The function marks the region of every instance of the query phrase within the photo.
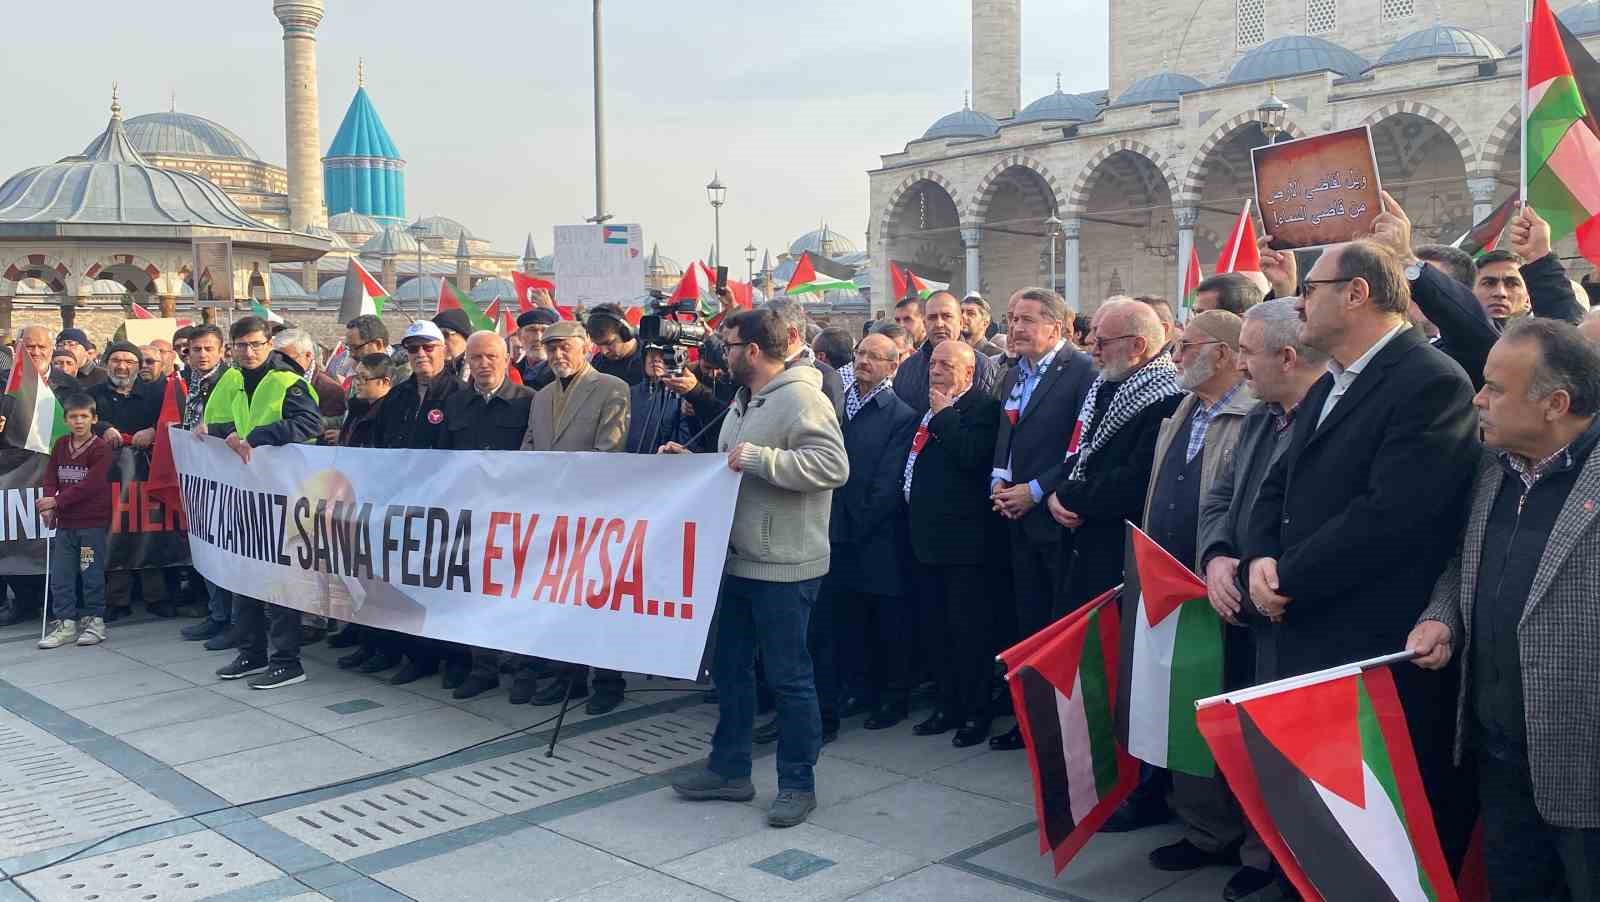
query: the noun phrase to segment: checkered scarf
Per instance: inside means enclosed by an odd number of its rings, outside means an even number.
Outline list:
[[[1170,355],[1164,353],[1150,361],[1117,386],[1108,410],[1095,431],[1080,448],[1069,449],[1069,460],[1073,451],[1077,451],[1077,459],[1069,475],[1069,480],[1083,479],[1088,460],[1124,426],[1147,407],[1164,399],[1185,393],[1178,380],[1178,371]],[[1092,418],[1098,395],[1106,381],[1102,373],[1097,375],[1088,392],[1079,413],[1074,434],[1080,441]]]
[[[853,378],[846,390],[844,400],[847,421],[852,420],[869,401],[884,390],[891,387],[892,378],[885,378],[863,397],[858,396],[858,384]]]
[[[1017,423],[1022,412],[1024,390],[1028,377],[1024,368],[1029,365],[1025,359],[1019,358],[1016,376],[1003,409],[1007,418],[1014,427]],[[1040,360],[1034,368],[1034,378],[1041,382],[1065,342],[1060,342]]]

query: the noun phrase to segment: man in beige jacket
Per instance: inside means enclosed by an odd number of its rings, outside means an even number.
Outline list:
[[[538,391],[532,401],[522,451],[622,452],[629,418],[629,388],[623,380],[597,371],[590,362],[591,344],[582,324],[565,320],[549,326],[543,337],[546,359],[555,380]],[[569,695],[573,700],[589,696],[589,668],[584,665],[555,666],[557,679],[531,694],[530,702],[537,706],[561,704]],[[599,670],[594,674],[594,696],[587,705],[588,714],[605,714],[620,705],[626,682],[617,671]],[[532,661],[526,662],[512,685],[516,702],[538,676]]]
[[[848,482],[849,463],[835,409],[821,390],[822,375],[812,366],[786,367],[788,328],[774,311],[763,309],[736,313],[725,326],[734,336],[727,344],[731,373],[741,388],[722,425],[718,445],[730,468],[745,475],[739,488],[720,598],[712,670],[719,692],[719,719],[706,769],[674,780],[674,789],[685,799],[747,801],[755,795],[750,778],[755,700],[754,657],[758,645],[777,703],[780,728],[776,760],[779,791],[769,811],[769,824],[782,828],[801,824],[816,806],[813,770],[821,744],[821,723],[811,659],[806,644],[808,623],[822,577],[830,567],[829,518],[833,491]],[[670,443],[663,451],[685,454],[683,446]]]

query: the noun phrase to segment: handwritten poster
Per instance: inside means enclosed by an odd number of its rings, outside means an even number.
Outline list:
[[[1371,232],[1374,218],[1382,211],[1379,178],[1369,127],[1361,127],[1254,148],[1252,154],[1257,206],[1272,249],[1309,249],[1349,241]]]
[[[563,303],[590,306],[608,302],[636,306],[644,295],[645,263],[641,227],[637,224],[560,225],[554,228],[554,272]]]

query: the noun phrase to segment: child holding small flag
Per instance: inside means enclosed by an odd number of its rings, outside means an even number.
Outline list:
[[[95,400],[83,393],[67,395],[62,408],[69,433],[56,440],[44,476],[44,496],[37,506],[56,531],[50,546],[50,588],[57,621],[54,629],[37,643],[40,649],[53,649],[74,641],[81,646],[95,645],[105,639],[105,578],[104,561],[111,515],[111,484],[107,479],[112,460],[112,448],[91,430],[97,421]]]

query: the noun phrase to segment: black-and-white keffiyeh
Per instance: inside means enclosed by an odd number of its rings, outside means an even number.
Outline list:
[[[847,421],[852,420],[867,403],[880,392],[891,387],[892,378],[884,378],[870,391],[864,397],[860,397],[858,392],[859,384],[853,378],[846,390],[844,399],[846,416]]]
[[[1097,375],[1083,402],[1074,431],[1074,441],[1068,452],[1069,459],[1075,451],[1078,456],[1068,478],[1074,480],[1082,479],[1088,462],[1096,451],[1105,445],[1120,429],[1151,404],[1185,392],[1178,380],[1178,371],[1170,355],[1163,353],[1133,373],[1118,386],[1106,413],[1093,434],[1084,439],[1099,393],[1106,381],[1103,374]]]

